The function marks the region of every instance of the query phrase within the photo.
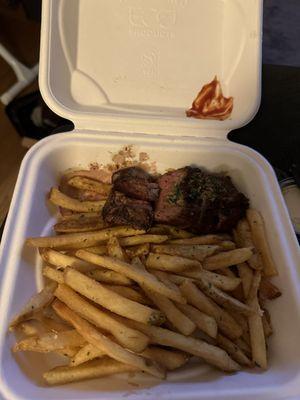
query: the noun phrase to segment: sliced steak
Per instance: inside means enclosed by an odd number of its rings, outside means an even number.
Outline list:
[[[153,221],[154,213],[152,207],[150,203],[146,201],[134,199],[128,197],[124,194],[118,191],[112,190],[108,198],[102,211],[102,215],[104,220],[106,224],[111,225],[129,225],[136,229],[141,229],[148,230],[151,226]]]
[[[114,173],[112,177],[112,182],[115,190],[123,193],[132,198],[137,199],[148,201],[152,202],[157,200],[159,195],[159,187],[154,178],[148,173],[141,168],[137,167],[131,167],[127,168],[121,169]]]
[[[239,219],[243,217],[248,206],[248,201],[246,197],[236,189],[229,177],[222,174],[213,174],[205,172],[199,168],[186,167],[181,169],[167,173],[160,177],[158,181],[160,188],[160,196],[156,205],[155,216],[155,220],[160,223],[167,223],[173,225],[199,233],[223,232],[231,230],[235,226]]]

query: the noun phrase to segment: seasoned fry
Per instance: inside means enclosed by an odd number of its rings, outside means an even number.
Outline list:
[[[105,200],[91,201],[80,201],[76,199],[70,197],[61,192],[56,188],[53,187],[50,192],[49,196],[49,200],[54,204],[60,207],[63,207],[70,210],[80,212],[97,212],[101,211],[105,203]]]
[[[126,260],[126,256],[122,248],[119,243],[118,238],[114,237],[111,237],[108,241],[107,246],[108,254],[110,257],[114,257],[120,260]]]
[[[252,284],[253,275],[253,271],[252,270],[247,264],[248,263],[242,263],[237,265],[238,273],[241,279],[244,297],[247,298]]]
[[[235,360],[238,364],[250,367],[252,364],[250,360],[244,352],[234,343],[230,340],[224,336],[218,333],[217,338],[217,344],[223,349],[231,356],[233,360]]]
[[[218,347],[211,345],[201,340],[190,337],[187,337],[181,334],[159,327],[150,326],[134,321],[129,321],[128,323],[141,331],[150,337],[151,342],[161,345],[172,347],[194,355],[219,368],[225,371],[236,371],[240,369],[239,365],[229,357],[227,353]]]
[[[157,270],[176,272],[180,272],[194,268],[198,269],[202,269],[202,265],[199,261],[181,257],[177,256],[162,254],[149,253],[146,262],[146,267],[153,269],[159,269]]]
[[[171,371],[176,369],[186,364],[189,359],[189,355],[183,352],[174,350],[168,350],[158,347],[154,346],[150,346],[140,354],[144,357],[148,358],[157,362],[158,364],[163,366],[166,370]]]
[[[69,214],[63,215],[59,215],[58,218],[58,222],[66,221],[70,220],[71,221],[78,221],[82,222],[91,218],[97,218],[101,219],[101,212],[96,212],[84,213],[74,212]]]
[[[180,273],[184,276],[191,278],[195,280],[200,279],[204,279],[206,280],[220,289],[227,291],[231,291],[237,288],[237,286],[241,283],[241,279],[236,277],[229,277],[209,271],[203,270],[195,271],[187,271]]]
[[[262,299],[266,299],[271,300],[281,296],[281,292],[277,286],[273,284],[270,280],[266,278],[262,278],[260,283],[259,292],[259,297]]]
[[[126,364],[120,362],[108,357],[105,357],[99,360],[95,360],[79,365],[75,367],[63,366],[56,367],[45,373],[43,375],[44,378],[49,385],[59,385],[89,379],[99,378],[105,376],[116,374],[124,372],[130,372],[139,370],[136,367]]]
[[[219,253],[206,258],[203,262],[204,269],[211,270],[215,270],[225,268],[234,265],[242,263],[246,261],[251,257],[253,253],[251,248],[241,248]]]
[[[107,246],[105,245],[100,245],[98,246],[88,247],[86,250],[92,253],[96,254],[103,255],[107,254]]]
[[[111,315],[97,308],[80,296],[66,285],[59,285],[55,292],[55,296],[65,304],[72,310],[98,327],[110,333],[114,336],[118,343],[133,351],[140,352],[147,346],[148,340],[146,336],[137,331],[127,327],[118,321]]]
[[[185,281],[180,287],[183,294],[186,298],[190,304],[194,306],[204,313],[209,315],[215,318],[219,328],[225,335],[231,339],[235,339],[241,336],[243,332],[241,328],[231,316],[231,315],[220,307],[199,290],[196,285],[189,281]]]
[[[173,290],[180,292],[179,288],[175,285],[177,285],[177,282],[173,282],[171,281],[173,280],[169,279],[169,275],[173,275],[162,271],[155,270],[151,273],[154,275],[162,282],[168,287]],[[175,277],[176,276],[178,275],[174,275]],[[187,278],[182,278],[185,279]]]
[[[241,247],[247,247],[252,248],[253,253],[249,260],[247,261],[250,267],[256,270],[261,270],[263,267],[262,260],[260,255],[256,249],[253,241],[250,227],[248,221],[245,219],[243,219],[238,222],[236,229],[237,244]]]
[[[104,283],[114,285],[121,285],[128,286],[132,284],[133,282],[132,280],[121,274],[114,271],[109,270],[105,269],[97,268],[86,273],[86,275],[93,279],[102,283]]]
[[[10,330],[13,330],[19,323],[28,319],[34,314],[49,304],[50,304],[54,297],[53,294],[57,286],[56,282],[51,281],[38,293],[32,296],[23,308],[12,320],[10,324]]]
[[[150,251],[150,244],[148,243],[138,245],[129,247],[125,250],[128,257],[131,258],[148,255]],[[87,249],[88,251],[90,250],[88,249]]]
[[[78,257],[85,260],[112,270],[119,273],[123,274],[134,281],[141,285],[145,285],[149,289],[161,294],[171,299],[180,303],[184,303],[186,302],[180,292],[170,288],[165,285],[161,282],[153,275],[137,266],[123,262],[123,261],[115,259],[109,257],[96,255],[83,250],[80,250],[75,253]]]
[[[142,287],[146,294],[159,309],[163,312],[166,317],[177,330],[181,333],[186,336],[191,335],[196,328],[196,324],[176,307],[172,302],[172,301],[165,297],[161,295],[146,288]]]
[[[80,335],[88,342],[107,354],[107,355],[116,360],[123,363],[128,364],[159,378],[164,378],[164,372],[152,363],[146,362],[142,357],[130,352],[111,340],[109,338],[98,331],[88,322],[79,316],[64,304],[56,300],[53,305],[53,307],[58,314],[64,319],[73,325]]]
[[[261,215],[258,211],[251,209],[247,209],[247,219],[249,223],[251,230],[253,241],[262,259],[263,263],[263,271],[265,276],[273,276],[278,275],[278,272],[272,256],[268,241],[266,235],[265,227],[263,219]]]
[[[68,180],[68,184],[78,189],[84,190],[93,191],[107,197],[111,189],[111,184],[109,184],[101,182],[95,180],[80,176],[74,176]]]
[[[43,276],[44,276],[58,283],[64,283],[64,279],[63,272],[60,271],[49,266],[45,266],[44,268],[43,266],[42,272]]]
[[[117,285],[103,285],[107,288],[129,299],[145,305],[151,305],[152,303],[142,292],[137,290],[130,287],[123,286]]]
[[[163,254],[174,255],[183,257],[200,261],[202,261],[208,256],[212,255],[218,250],[218,246],[212,245],[152,245],[152,252],[157,253]]]
[[[213,244],[219,245],[219,243],[226,240],[230,240],[230,236],[229,236],[225,234],[208,234],[210,235],[197,236],[189,238],[177,239],[171,240],[167,242],[171,244],[192,245],[215,245]]]
[[[98,216],[97,218],[82,219],[76,220],[67,220],[56,223],[53,227],[56,233],[70,233],[79,232],[96,231],[104,227],[104,223],[102,219]]]
[[[157,235],[145,234],[143,235],[138,235],[130,237],[122,238],[120,240],[120,245],[123,246],[133,246],[146,243],[160,243],[166,241],[169,237],[165,235]]]
[[[212,284],[204,279],[201,278],[196,281],[196,285],[208,296],[212,298],[216,303],[223,307],[245,315],[251,315],[254,311],[252,308],[236,299],[228,294],[229,293],[224,292],[216,287]]]
[[[70,330],[56,333],[47,333],[43,335],[39,336],[35,336],[24,339],[14,345],[13,349],[14,352],[21,351],[32,351],[46,353],[62,349],[65,347],[82,347],[85,343],[85,339],[73,329]]]
[[[82,364],[88,361],[105,356],[105,353],[96,347],[89,343],[88,343],[77,351],[72,357],[69,363],[70,366],[74,367],[78,365]]]
[[[160,225],[155,225],[154,227],[150,228],[149,233],[154,234],[164,235],[168,235],[172,237],[173,238],[183,239],[184,238],[189,238],[193,236],[191,233],[173,226],[167,225],[162,225],[158,224]]]
[[[42,258],[45,262],[50,264],[58,268],[63,270],[67,267],[71,267],[82,272],[87,272],[92,270],[96,268],[95,266],[88,262],[84,261],[72,256],[67,255],[51,249],[43,248],[39,250]]]
[[[120,226],[118,227],[107,228],[99,231],[68,234],[64,234],[57,236],[44,237],[28,238],[25,243],[27,246],[36,247],[62,248],[66,249],[79,248],[84,248],[94,246],[101,242],[107,241],[110,237],[115,236],[122,237],[126,236],[139,235],[144,233],[144,231],[135,229],[125,226]]]
[[[208,335],[213,338],[216,338],[218,329],[216,320],[212,317],[200,311],[194,307],[188,304],[184,305],[178,305],[178,308],[184,313],[196,324],[199,329]]]
[[[164,317],[161,312],[154,310],[149,307],[133,301],[110,290],[100,283],[84,275],[77,271],[67,267],[64,274],[64,279],[66,284],[79,293],[107,309],[117,314],[142,322],[152,324],[159,324],[164,322]]]
[[[261,276],[260,272],[256,271],[254,275],[252,285],[247,302],[249,306],[255,308],[257,312],[249,316],[248,315],[248,320],[250,337],[252,353],[252,359],[255,363],[255,364],[264,369],[268,368],[267,367],[267,363],[266,344],[261,313],[261,312],[257,296],[257,292],[260,282]]]

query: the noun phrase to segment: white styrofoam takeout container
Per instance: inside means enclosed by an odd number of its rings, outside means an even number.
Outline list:
[[[1,269],[3,273],[0,312],[0,389],[5,398],[14,400],[69,399],[123,399],[130,395],[130,399],[277,399],[300,398],[299,360],[300,312],[299,273],[297,267],[299,252],[291,224],[274,173],[265,159],[251,149],[229,142],[225,135],[232,129],[247,123],[255,115],[260,99],[261,38],[262,0],[109,0],[44,0],[43,5],[40,71],[40,87],[45,100],[54,111],[73,121],[76,127],[73,132],[51,136],[37,143],[26,155],[21,167],[1,245]],[[158,382],[151,378],[119,376],[49,388],[41,382],[41,374],[57,362],[53,357],[34,354],[22,354],[12,355],[10,349],[14,341],[13,335],[7,333],[8,322],[30,296],[42,287],[40,264],[37,252],[23,246],[26,236],[50,235],[55,216],[45,201],[49,188],[57,183],[62,172],[71,167],[87,167],[90,162],[106,163],[111,160],[111,155],[127,144],[133,144],[137,150],[147,152],[160,171],[192,164],[203,166],[213,171],[227,170],[236,185],[250,198],[251,205],[261,211],[265,219],[268,237],[280,274],[276,280],[283,292],[282,296],[270,305],[275,334],[270,339],[268,371],[251,370],[226,375],[204,365],[187,366],[180,371],[170,374],[166,381]],[[209,82],[216,73],[221,81],[225,95],[234,95],[234,110],[231,118],[223,122],[186,119],[184,112],[204,83]]]

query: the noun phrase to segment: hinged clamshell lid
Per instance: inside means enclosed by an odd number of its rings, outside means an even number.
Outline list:
[[[188,136],[225,136],[229,131],[245,124],[254,117],[259,105],[260,93],[262,0],[88,0],[43,0],[43,6],[40,63],[40,88],[45,101],[54,112],[73,121],[77,129],[108,131],[152,133]],[[234,107],[231,117],[224,121],[191,119],[186,117],[185,113],[203,85],[211,81],[216,74],[221,83],[224,95],[234,97]]]

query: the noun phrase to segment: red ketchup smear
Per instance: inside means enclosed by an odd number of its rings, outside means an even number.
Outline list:
[[[213,81],[203,86],[201,90],[198,94],[196,98],[193,102],[192,107],[188,110],[186,112],[187,117],[192,117],[200,119],[209,119],[224,120],[230,117],[231,113],[233,109],[233,97],[226,98],[223,95],[220,83],[216,76]]]

